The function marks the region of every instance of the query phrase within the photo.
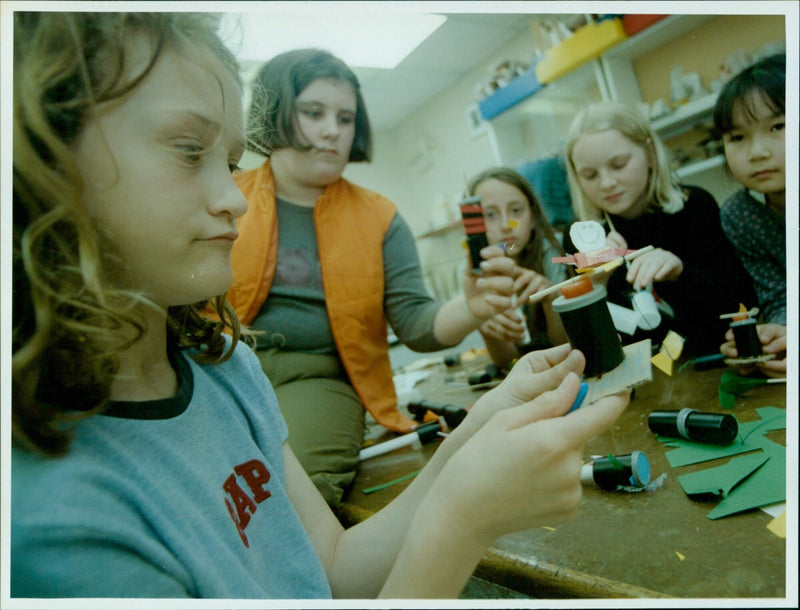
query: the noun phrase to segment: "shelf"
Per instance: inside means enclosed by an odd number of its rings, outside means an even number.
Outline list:
[[[611,59],[619,59],[631,61],[654,50],[692,30],[715,17],[717,15],[671,15],[642,30],[606,51],[605,55]]]
[[[596,73],[591,61],[578,68],[561,79],[542,87],[535,95],[529,95],[509,110],[492,117],[491,123],[496,126],[513,125],[517,128],[520,121],[524,121],[534,116],[547,117],[562,110],[573,115],[577,110],[574,106],[577,100],[578,105],[594,99],[593,92],[598,89]]]
[[[478,106],[483,120],[490,120],[536,94],[540,94],[561,83],[563,78],[579,69],[611,47],[620,43],[626,36],[620,19],[616,18],[588,24],[575,32],[572,37],[568,38],[539,58],[529,67],[527,71],[479,102]]]
[[[724,155],[718,155],[713,157],[685,165],[676,170],[676,174],[679,178],[684,179],[718,167],[724,166],[726,162],[726,159]]]
[[[479,101],[478,106],[483,120],[489,120],[519,103],[543,88],[536,75],[534,64],[524,73],[510,81],[507,85],[499,89],[489,96]]]
[[[544,57],[535,67],[536,75],[541,83],[550,83],[562,77],[588,61],[597,58],[613,46],[618,44],[627,38],[620,19],[613,18],[587,24],[575,31],[573,35],[547,51]]]
[[[687,103],[667,115],[651,121],[652,128],[664,139],[668,139],[692,129],[702,120],[711,116],[718,94],[712,93],[704,97]]]

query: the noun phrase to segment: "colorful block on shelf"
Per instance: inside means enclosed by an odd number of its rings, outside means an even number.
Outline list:
[[[626,39],[627,35],[623,28],[621,19],[615,18],[588,24],[576,30],[573,35],[556,46],[548,50],[544,57],[535,67],[535,73],[540,83],[546,84],[554,81],[575,69],[590,60],[598,57],[607,50]]]
[[[622,23],[624,30],[629,37],[648,27],[669,15],[641,14],[627,14],[622,17]]]
[[[525,72],[512,80],[505,86],[497,90],[491,95],[479,101],[478,106],[483,119],[488,120],[500,114],[540,90],[543,86],[537,78],[534,65]]]

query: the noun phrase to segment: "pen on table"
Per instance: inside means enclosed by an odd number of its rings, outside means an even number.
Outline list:
[[[359,455],[359,460],[361,461],[372,458],[403,447],[412,446],[419,448],[424,444],[434,440],[437,436],[437,432],[441,431],[441,423],[437,420],[428,423],[422,424],[413,431],[388,441],[383,442],[360,450]]]

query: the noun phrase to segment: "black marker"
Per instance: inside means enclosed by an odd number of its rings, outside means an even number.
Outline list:
[[[721,445],[728,445],[732,443],[738,434],[738,422],[732,415],[701,412],[690,408],[685,408],[678,411],[653,411],[648,418],[648,425],[651,431],[663,436]]]
[[[645,454],[640,451],[634,451],[630,454],[626,455],[602,457],[583,465],[581,472],[581,484],[594,484],[605,490],[613,491],[620,487],[644,487],[650,482],[650,464]]]

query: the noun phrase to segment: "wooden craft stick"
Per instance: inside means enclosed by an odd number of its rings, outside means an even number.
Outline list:
[[[759,312],[759,308],[752,308],[748,311],[741,311],[733,313],[719,315],[720,319],[729,319],[741,316],[751,317],[755,317]]]
[[[626,261],[630,261],[650,251],[654,250],[654,246],[648,244],[648,246],[638,249],[631,253],[622,257]]]
[[[582,273],[577,276],[561,282],[541,291],[535,293],[529,296],[529,302],[533,303],[538,301],[546,296],[558,291],[564,287],[580,281],[586,277],[588,273]]]
[[[623,261],[630,261],[654,249],[653,245],[649,245],[624,256],[613,260],[598,267],[589,270],[574,277],[554,285],[544,290],[537,292],[529,297],[529,302],[534,303],[566,286],[579,282],[586,276],[595,275],[612,271],[622,265]]]
[[[604,216],[606,221],[609,226],[609,227],[612,232],[616,232],[615,226],[614,225],[609,215],[605,210],[604,212]]]

